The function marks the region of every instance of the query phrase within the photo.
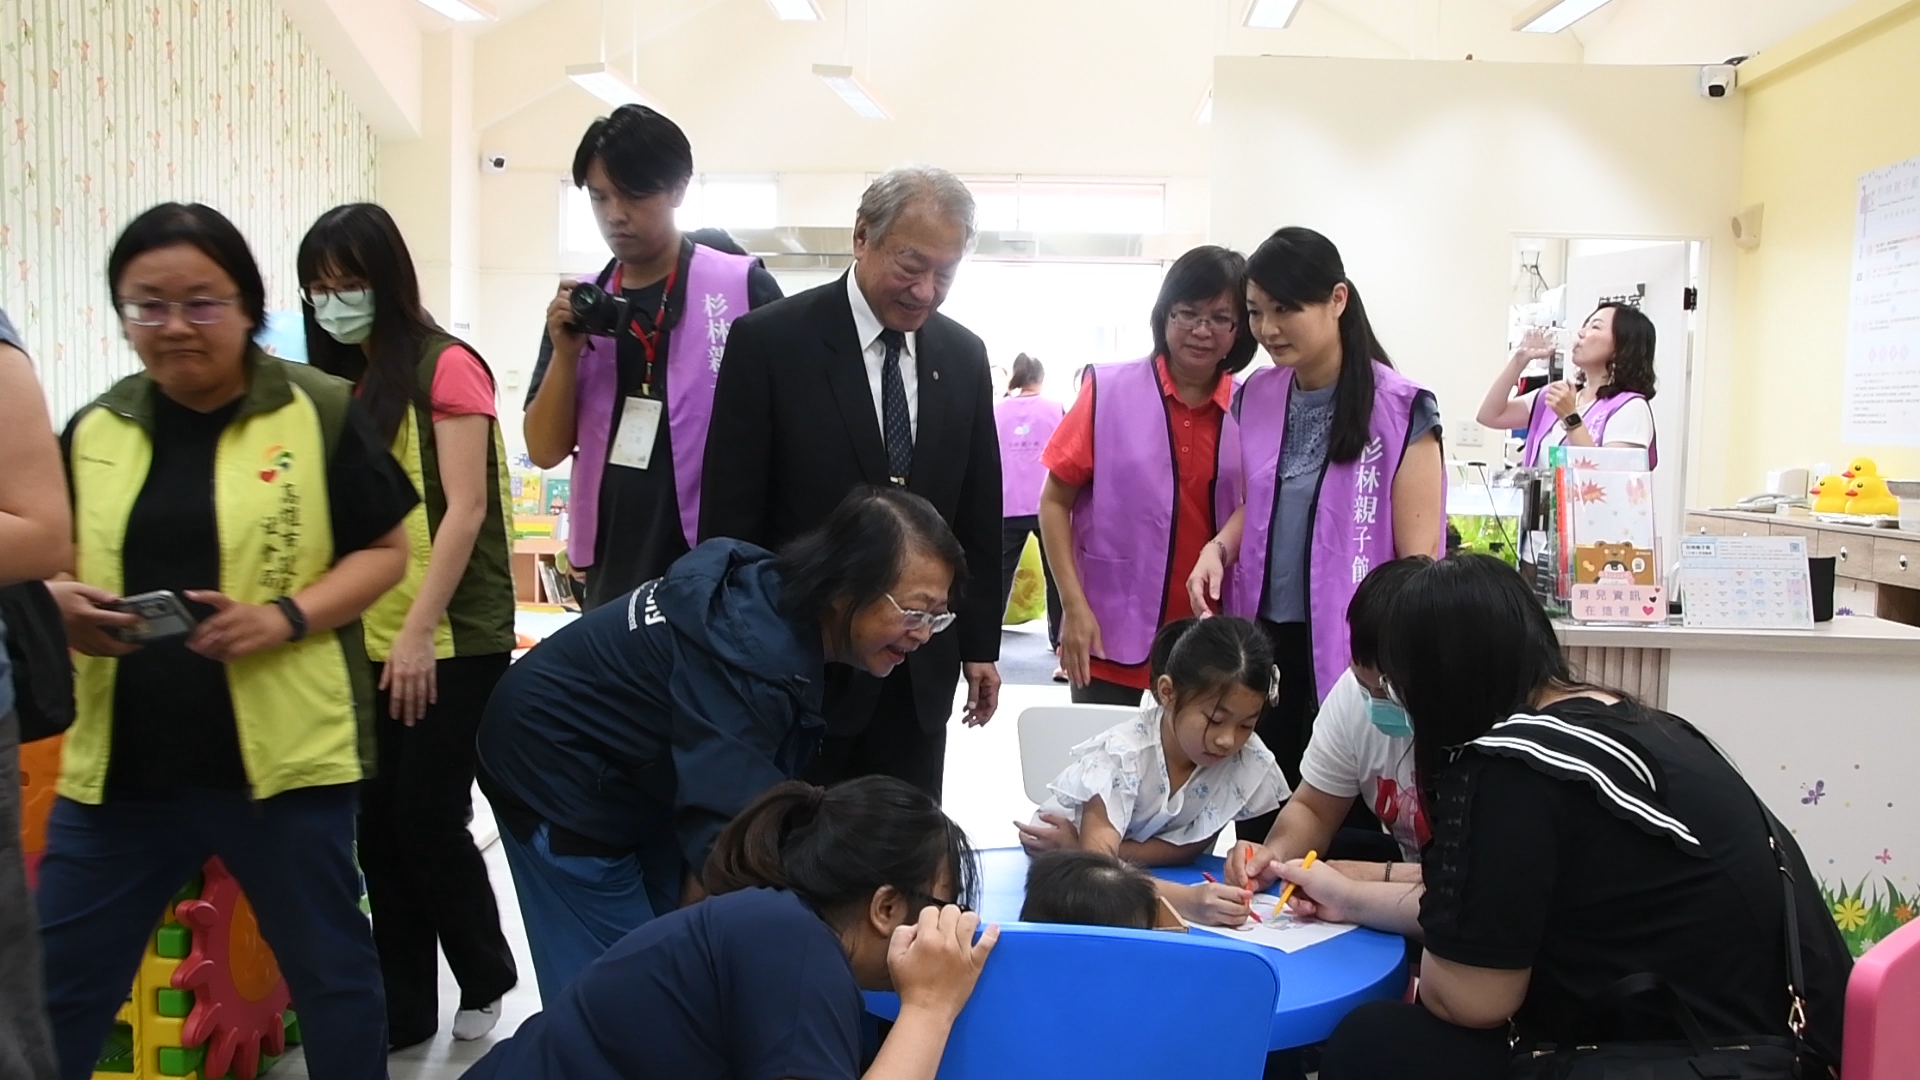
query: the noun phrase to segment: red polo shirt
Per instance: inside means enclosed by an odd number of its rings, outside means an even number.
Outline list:
[[[1173,525],[1173,574],[1162,611],[1161,626],[1193,615],[1186,584],[1205,545],[1217,533],[1211,515],[1218,443],[1223,419],[1232,402],[1233,377],[1222,373],[1211,397],[1193,408],[1180,401],[1163,356],[1154,361],[1170,419],[1179,509]],[[1090,484],[1094,475],[1093,382],[1085,385],[1043,452],[1042,463],[1061,483],[1077,488]],[[1096,657],[1090,663],[1093,678],[1144,690],[1150,683],[1148,664],[1121,665]]]

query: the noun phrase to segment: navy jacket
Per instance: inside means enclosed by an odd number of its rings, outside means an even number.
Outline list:
[[[750,801],[775,783],[795,777],[811,759],[825,725],[820,713],[824,650],[818,625],[791,621],[780,612],[782,584],[772,553],[734,540],[702,543],[657,579],[584,615],[530,651],[503,677],[489,703],[477,739],[483,790],[503,806],[505,824],[520,810],[613,853],[676,840],[684,859],[697,873],[720,830]]]

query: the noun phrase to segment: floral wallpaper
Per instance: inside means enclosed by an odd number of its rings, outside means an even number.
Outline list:
[[[298,303],[292,266],[299,239],[318,214],[338,203],[373,197],[377,141],[358,111],[274,0],[0,0],[0,300],[33,353],[57,423],[139,363],[121,335],[104,279],[105,262],[118,233],[137,213],[161,201],[203,202],[225,212],[245,234],[267,280],[269,309],[290,309]]]

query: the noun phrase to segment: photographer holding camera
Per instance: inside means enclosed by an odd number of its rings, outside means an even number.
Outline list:
[[[561,284],[547,312],[547,333],[531,380],[523,427],[529,457],[540,468],[552,468],[573,454],[567,558],[587,578],[583,607],[593,607],[664,574],[670,563],[690,550],[698,519],[702,460],[722,351],[733,319],[782,296],[772,275],[717,230],[683,236],[673,218],[694,172],[687,136],[671,120],[644,106],[626,105],[590,125],[575,155],[573,182],[589,191],[596,220],[614,259],[596,275]]]

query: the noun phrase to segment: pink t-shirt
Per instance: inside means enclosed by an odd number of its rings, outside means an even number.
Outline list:
[[[497,417],[494,383],[474,353],[459,345],[449,345],[439,358],[429,395],[432,405],[432,419],[436,423],[451,417],[470,415]]]

